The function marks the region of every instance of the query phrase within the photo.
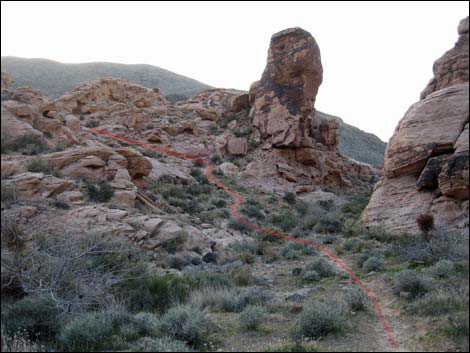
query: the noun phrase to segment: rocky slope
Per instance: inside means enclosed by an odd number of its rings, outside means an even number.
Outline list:
[[[430,213],[434,216],[436,225],[448,229],[462,229],[468,233],[469,191],[469,147],[468,136],[469,114],[469,22],[468,17],[460,22],[458,29],[459,38],[455,46],[434,63],[433,70],[434,76],[422,93],[420,101],[411,106],[399,123],[386,150],[382,180],[377,184],[369,204],[362,217],[363,223],[367,225],[382,225],[395,232],[418,232],[416,221],[418,215]]]
[[[210,86],[150,65],[129,65],[110,63],[66,64],[44,59],[26,59],[14,57],[2,57],[2,70],[10,74],[14,79],[12,89],[28,86],[39,90],[52,98],[58,98],[73,88],[79,83],[104,77],[122,78],[147,88],[159,88],[169,101],[173,103],[183,100],[204,90],[210,89]],[[338,131],[340,136],[339,149],[342,154],[361,162],[379,166],[383,165],[383,158],[386,144],[375,136],[347,124],[337,117],[330,116],[338,121],[339,125]],[[234,93],[241,94],[245,92],[233,90]],[[319,112],[320,115],[330,115]]]
[[[16,57],[1,57],[1,70],[11,75],[14,79],[13,88],[28,86],[38,89],[52,98],[58,98],[81,82],[107,77],[122,78],[149,88],[159,88],[166,95],[175,95],[191,96],[203,90],[211,88],[210,86],[195,80],[155,66],[140,64],[130,65],[104,62],[73,64],[67,64],[45,59],[28,59]]]

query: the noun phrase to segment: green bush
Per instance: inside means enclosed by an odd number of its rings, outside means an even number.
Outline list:
[[[265,351],[268,352],[320,352],[325,351],[319,347],[315,344],[303,343],[298,343],[290,344],[274,347],[269,348]]]
[[[343,226],[342,222],[333,215],[327,215],[319,220],[319,222],[315,225],[313,229],[315,232],[322,233],[338,233],[342,231]]]
[[[304,255],[308,256],[312,256],[316,255],[315,249],[313,247],[306,244],[294,243],[290,242],[285,245],[280,251],[280,256],[289,260],[297,259]]]
[[[336,275],[336,272],[334,268],[328,261],[323,258],[318,258],[311,263],[307,265],[303,271],[304,272],[314,271],[318,273],[318,275],[322,278],[331,277]]]
[[[12,334],[7,334],[2,328],[1,335],[1,352],[45,352],[47,351],[45,346],[38,343],[38,342],[30,340],[25,332],[16,332]]]
[[[79,351],[83,352],[90,351],[99,351],[117,349],[121,349],[124,347],[119,347],[119,343],[112,336],[119,336],[120,327],[125,323],[129,321],[129,317],[122,313],[109,312],[95,312],[87,313],[79,317],[72,321],[63,328],[59,337],[59,341],[64,351]]]
[[[37,155],[48,151],[49,147],[40,136],[32,135],[24,135],[15,139],[5,138],[2,142],[2,153],[17,152],[26,155]]]
[[[293,332],[295,338],[319,339],[320,338],[330,334],[340,333],[345,329],[346,313],[345,304],[341,302],[330,300],[332,301],[318,302],[314,302],[306,306],[299,316]]]
[[[2,308],[2,322],[5,332],[9,334],[13,334],[18,331],[22,331],[26,332],[30,339],[34,340],[39,339],[44,341],[52,339],[57,335],[60,330],[60,318],[61,310],[51,298],[29,298],[27,297],[12,304]]]
[[[296,197],[295,193],[291,192],[285,192],[283,196],[283,200],[292,205],[296,203]]]
[[[162,242],[161,247],[169,253],[173,254],[182,249],[182,246],[188,241],[189,237],[187,233],[183,231],[180,231],[171,238]]]
[[[286,232],[291,230],[297,226],[299,221],[295,214],[288,210],[284,210],[280,213],[276,214],[272,216],[271,221],[274,225],[279,227],[281,229]]]
[[[352,289],[347,291],[347,292],[344,298],[347,305],[348,305],[349,309],[357,312],[358,311],[363,311],[366,309],[367,301],[368,297],[367,296],[362,289],[358,288],[354,288]]]
[[[218,289],[219,288],[228,288],[233,286],[232,277],[231,279],[230,273],[226,272],[221,273],[207,270],[193,270],[185,272],[183,279],[193,287],[198,289],[207,287],[208,288]]]
[[[26,167],[29,172],[38,173],[51,174],[53,169],[49,166],[48,161],[40,158],[35,158],[30,161],[29,162]]]
[[[247,204],[248,205],[243,205],[240,209],[240,211],[244,214],[249,217],[254,218],[261,220],[265,218],[265,216],[262,210],[258,206]]]
[[[145,311],[150,312],[162,312],[166,310],[171,306],[176,303],[185,301],[189,295],[190,290],[194,285],[186,278],[169,274],[159,277],[158,276],[127,280],[120,284],[116,289],[116,295],[126,301],[129,309],[135,312]]]
[[[261,306],[257,305],[248,305],[240,314],[239,319],[239,323],[241,328],[246,331],[257,330],[262,323],[266,320],[267,316],[267,312],[265,308]]]
[[[420,298],[406,306],[406,309],[409,313],[421,315],[440,315],[458,311],[464,311],[468,310],[469,300],[469,295],[468,288],[454,288],[441,288],[425,294]]]
[[[231,218],[228,224],[228,227],[232,229],[237,230],[243,233],[251,233],[251,228],[249,227],[244,223],[235,218]]]
[[[183,342],[174,339],[169,337],[157,338],[144,337],[132,344],[128,350],[130,352],[191,352],[188,346]]]
[[[411,298],[416,298],[422,296],[429,291],[431,287],[431,283],[430,279],[421,274],[414,270],[406,269],[396,274],[394,280],[394,292],[398,295],[402,292],[410,293],[409,294]]]
[[[7,204],[9,204],[15,201],[16,201],[16,190],[14,185],[9,185],[2,183],[1,186],[1,202]]]
[[[455,267],[453,262],[449,260],[440,260],[429,269],[429,271],[433,277],[441,279],[450,278],[448,277],[452,276],[455,271]]]
[[[110,200],[114,195],[114,191],[111,185],[107,181],[101,180],[97,185],[91,182],[85,182],[85,185],[90,201],[99,202],[106,202]]]
[[[188,305],[177,305],[166,312],[162,317],[159,324],[159,329],[162,334],[178,340],[183,341],[191,346],[202,347],[204,343],[208,343],[208,335],[212,332],[213,326],[212,322],[210,321],[206,312],[199,309],[199,308]]]
[[[301,280],[304,282],[315,282],[320,280],[321,278],[321,277],[317,271],[310,270],[312,271],[302,271],[301,276]]]
[[[238,286],[249,286],[253,284],[254,284],[255,280],[250,267],[246,266],[242,268],[236,269],[231,272],[231,276],[234,283]]]
[[[382,257],[378,257],[372,256],[365,261],[362,266],[362,269],[367,273],[374,271],[377,272],[384,270],[385,266],[384,260]]]

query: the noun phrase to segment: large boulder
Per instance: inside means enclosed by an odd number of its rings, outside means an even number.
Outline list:
[[[367,226],[383,226],[393,233],[419,232],[416,217],[425,213],[432,213],[436,226],[452,231],[459,230],[468,233],[469,177],[469,141],[468,134],[469,102],[468,17],[459,24],[459,38],[455,46],[436,61],[433,68],[434,76],[422,94],[420,101],[412,105],[398,125],[387,148],[384,163],[384,176],[376,186],[370,201],[360,220]]]

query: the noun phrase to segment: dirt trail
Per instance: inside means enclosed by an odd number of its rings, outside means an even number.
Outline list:
[[[212,171],[215,167],[215,165],[199,158],[191,156],[168,149],[151,145],[128,137],[117,135],[107,131],[94,128],[90,128],[90,130],[102,136],[130,144],[139,146],[175,157],[199,163],[206,166],[206,171],[205,176],[213,183],[221,188],[237,200],[230,208],[232,215],[241,222],[250,228],[259,232],[291,242],[312,246],[323,253],[325,255],[345,272],[346,272],[353,281],[362,288],[372,301],[382,326],[382,332],[385,332],[388,340],[388,348],[382,351],[389,351],[391,347],[393,351],[399,350],[393,334],[387,322],[376,294],[365,284],[338,258],[334,255],[326,248],[312,241],[296,238],[258,226],[250,222],[241,216],[238,211],[239,206],[244,202],[243,196],[231,189],[219,180],[213,176]]]

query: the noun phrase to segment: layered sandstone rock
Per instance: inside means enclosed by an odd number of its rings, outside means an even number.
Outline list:
[[[122,125],[131,129],[140,129],[152,121],[152,116],[157,116],[166,113],[168,103],[158,90],[152,90],[121,79],[112,79],[110,78],[84,82],[78,85],[67,94],[56,100],[53,105],[53,109],[66,115],[71,114],[82,119],[87,122],[91,121],[95,121],[99,122],[104,120],[108,124],[115,124]]]
[[[10,87],[12,83],[12,79],[11,75],[7,74],[8,73],[1,72],[1,92],[7,91]]]
[[[436,225],[441,226],[448,230],[468,229],[469,193],[469,145],[468,130],[469,108],[469,93],[468,74],[469,70],[468,51],[468,17],[461,21],[459,28],[459,38],[454,48],[445,53],[434,65],[434,77],[423,92],[420,101],[412,105],[398,125],[387,147],[384,164],[384,177],[376,186],[370,202],[362,216],[362,222],[367,225],[382,225],[394,233],[419,231],[415,220],[418,215],[429,212],[434,215]]]
[[[186,101],[178,104],[178,108],[182,110],[185,113],[194,113],[196,116],[206,120],[218,121],[225,115],[230,112],[238,112],[249,107],[248,96],[249,95],[226,89],[212,89],[201,92]]]
[[[322,80],[323,71],[319,48],[311,34],[299,28],[292,28],[274,34],[271,39],[266,67],[260,80],[252,84],[249,91],[249,102],[253,105],[250,114],[253,118],[253,139],[261,144],[263,150],[247,168],[244,175],[253,179],[261,179],[270,175],[277,176],[291,183],[322,185],[345,187],[359,186],[358,180],[363,178],[365,168],[338,153],[338,124],[334,119],[317,117],[314,107],[316,96]],[[375,171],[369,167],[369,174],[374,175]],[[355,172],[360,170],[362,174]]]

